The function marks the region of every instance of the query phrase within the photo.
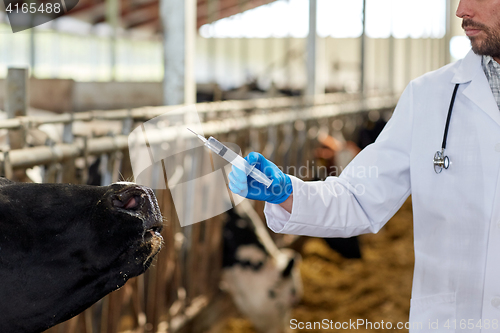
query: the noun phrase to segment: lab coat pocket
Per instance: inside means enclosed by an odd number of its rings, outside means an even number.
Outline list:
[[[410,332],[431,332],[435,333],[444,332],[450,333],[455,331],[456,325],[456,310],[455,293],[446,293],[411,299],[410,320],[411,327]]]

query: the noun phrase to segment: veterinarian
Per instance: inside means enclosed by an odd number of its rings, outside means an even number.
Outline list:
[[[251,153],[245,158],[273,179],[273,184],[267,189],[235,168],[230,175],[230,187],[233,192],[252,199],[266,201],[265,212],[269,227],[275,232],[323,237],[347,237],[364,233],[376,233],[398,210],[411,193],[413,202],[415,261],[410,317],[410,321],[424,324],[413,332],[448,332],[464,329],[468,332],[500,331],[500,82],[500,0],[461,0],[456,12],[473,48],[464,59],[422,76],[411,82],[404,91],[391,119],[376,141],[361,152],[339,177],[331,177],[319,182],[306,182],[285,174],[260,154]]]

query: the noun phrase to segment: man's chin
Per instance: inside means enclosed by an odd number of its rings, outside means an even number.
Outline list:
[[[480,37],[476,36],[473,37],[469,37],[471,44],[472,51],[477,55],[489,55],[490,52],[487,51],[484,46],[484,42]]]
[[[482,29],[479,33],[472,36],[468,36],[469,40],[470,40],[472,49],[475,54],[479,55],[483,55],[490,56],[497,59],[500,57],[500,33],[498,34],[489,33]]]

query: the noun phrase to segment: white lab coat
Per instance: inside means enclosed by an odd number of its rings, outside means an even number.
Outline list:
[[[481,57],[470,52],[464,59],[427,74],[411,82],[402,95],[392,117],[375,143],[363,150],[339,177],[330,177],[324,182],[304,182],[292,176],[294,202],[291,215],[277,205],[266,204],[265,211],[269,227],[275,232],[324,237],[345,237],[365,233],[375,233],[392,217],[411,193],[413,202],[415,261],[410,317],[411,323],[422,323],[422,329],[410,329],[411,332],[452,332],[465,323],[468,327],[464,332],[480,332],[479,319],[484,332],[500,331],[500,185],[500,113],[481,65]],[[436,175],[432,163],[435,152],[440,150],[451,96],[456,83],[460,82],[450,123],[446,152],[452,163],[449,169]],[[489,330],[485,330],[485,320],[489,320]],[[429,328],[429,321],[440,326]],[[444,327],[448,320],[449,329]]]

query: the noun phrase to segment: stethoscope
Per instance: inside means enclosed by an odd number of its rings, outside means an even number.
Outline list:
[[[454,104],[455,99],[459,84],[456,84],[453,93],[450,103],[444,132],[442,146],[441,151],[437,151],[434,156],[433,163],[434,167],[434,171],[438,174],[444,169],[448,169],[450,165],[450,161],[447,155],[444,154],[446,148],[447,138],[451,116]]]

